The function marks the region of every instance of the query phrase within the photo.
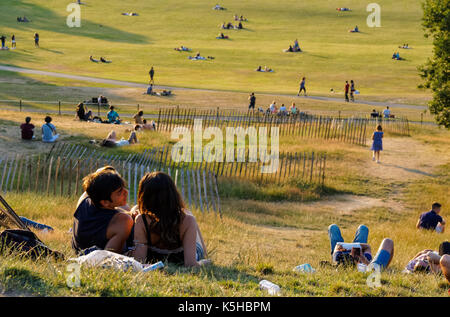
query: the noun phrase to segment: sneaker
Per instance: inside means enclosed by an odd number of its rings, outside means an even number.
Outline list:
[[[372,157],[372,161],[375,161],[375,157]]]
[[[378,160],[375,162],[379,164],[381,162]]]

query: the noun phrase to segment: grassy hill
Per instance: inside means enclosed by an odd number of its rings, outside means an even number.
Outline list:
[[[371,28],[366,25],[366,3],[354,0],[342,1],[298,1],[286,0],[281,2],[254,0],[245,1],[229,0],[221,4],[228,10],[219,11],[211,9],[217,2],[203,0],[187,2],[172,0],[162,2],[105,0],[87,1],[81,8],[81,28],[69,28],[66,24],[66,2],[56,1],[19,0],[0,2],[0,32],[8,36],[8,47],[11,34],[16,34],[17,49],[13,51],[0,51],[0,63],[24,67],[140,82],[147,82],[149,66],[155,65],[156,84],[237,91],[250,91],[293,94],[297,92],[300,76],[307,76],[307,89],[310,94],[327,95],[332,87],[337,92],[342,92],[345,80],[354,80],[363,97],[422,104],[429,98],[429,94],[416,88],[420,80],[416,69],[431,53],[431,42],[423,37],[421,26],[422,9],[419,1],[378,1],[381,7],[381,28]],[[230,40],[216,40],[220,24],[227,22],[238,23],[233,20],[234,13],[248,17],[244,30],[223,30]],[[405,42],[414,49],[399,51],[405,61],[393,61],[391,56]],[[299,41],[303,53],[282,53],[295,39]],[[215,56],[213,61],[191,61],[186,57],[199,51],[203,56]],[[103,56],[114,62],[110,64],[94,63],[89,61],[90,54],[97,58]],[[258,73],[253,70],[260,65],[273,68],[275,73]],[[33,33],[39,32],[41,49],[34,48]],[[31,19],[31,23],[17,23],[15,17],[24,15]],[[172,49],[181,45],[192,48],[193,52],[178,52]],[[347,32],[356,25],[363,31],[358,34]],[[350,7],[352,12],[338,12],[335,7]],[[136,17],[122,16],[121,12],[138,12]]]

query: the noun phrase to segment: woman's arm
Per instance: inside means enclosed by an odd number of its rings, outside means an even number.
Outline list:
[[[134,242],[135,248],[132,253],[132,257],[133,257],[137,260],[142,263],[145,263],[147,256],[148,247],[147,246],[148,242],[147,240],[146,229],[143,222],[142,217],[145,215],[138,215],[136,218],[134,232]]]
[[[194,217],[190,215],[186,215],[183,221],[182,225],[184,233],[182,238],[183,242],[184,256],[184,265],[187,267],[197,267],[202,265],[208,263],[207,261],[196,261],[196,242],[198,227],[197,223]]]

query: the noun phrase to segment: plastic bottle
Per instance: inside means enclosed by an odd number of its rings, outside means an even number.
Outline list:
[[[143,269],[142,272],[147,272],[156,270],[164,267],[164,263],[160,261],[156,263],[148,266]]]
[[[281,290],[279,286],[267,280],[263,280],[259,282],[260,289],[265,290],[270,294],[268,295],[277,295],[279,294]]]
[[[293,269],[293,271],[307,273],[314,273],[315,271],[315,270],[309,263],[305,263],[297,266]]]

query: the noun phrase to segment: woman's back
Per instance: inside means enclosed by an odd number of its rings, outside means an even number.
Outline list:
[[[373,135],[373,138],[374,142],[380,142],[380,143],[382,142],[383,132],[381,131],[375,131]]]

